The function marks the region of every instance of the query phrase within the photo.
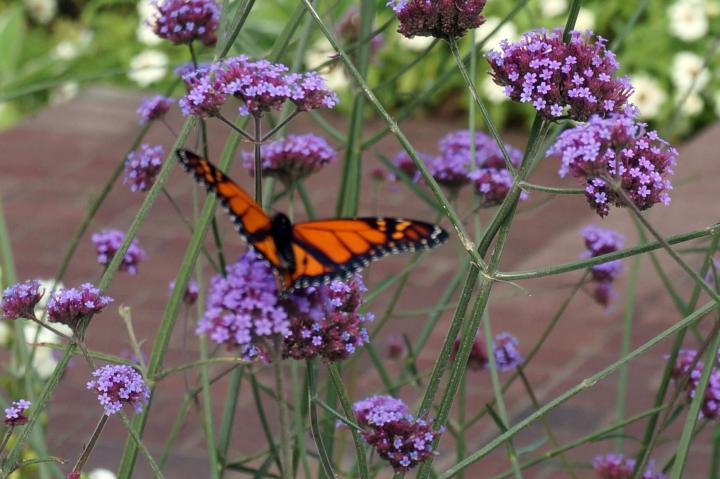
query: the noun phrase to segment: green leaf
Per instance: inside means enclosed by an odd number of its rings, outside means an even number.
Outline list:
[[[19,6],[8,10],[0,17],[0,81],[4,82],[11,78],[15,75],[19,61],[21,52],[21,48],[24,43],[25,29],[22,10]]]

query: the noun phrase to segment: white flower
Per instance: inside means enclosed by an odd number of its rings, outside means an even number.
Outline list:
[[[707,34],[709,24],[704,6],[702,0],[679,0],[668,8],[669,30],[671,34],[685,41],[691,41],[699,39],[703,37]]]
[[[141,20],[136,30],[136,37],[138,41],[146,45],[150,46],[154,46],[160,44],[163,40],[155,34],[152,27],[148,24]]]
[[[575,30],[583,32],[587,30],[592,30],[595,25],[595,14],[590,10],[586,8],[580,8],[577,18],[575,26]]]
[[[79,35],[73,36],[75,38],[63,40],[56,45],[51,54],[54,57],[61,60],[72,60],[78,57],[82,51],[88,47],[92,41],[93,35],[92,31],[88,30],[84,30]]]
[[[79,82],[66,82],[56,87],[51,91],[50,102],[53,104],[59,104],[64,103],[76,97],[79,91]]]
[[[492,103],[500,103],[504,101],[508,100],[504,92],[504,88],[498,85],[488,75],[481,84],[481,89],[484,95],[484,97]]]
[[[671,66],[671,73],[673,82],[680,93],[685,94],[692,87],[694,91],[700,91],[707,85],[710,79],[710,74],[704,65],[704,61],[702,57],[694,53],[687,51],[676,53]]]
[[[680,111],[684,116],[688,117],[692,117],[697,115],[703,111],[704,107],[704,103],[700,95],[694,93],[684,98],[684,96],[676,98],[678,102],[684,100],[680,107]]]
[[[91,471],[88,475],[88,479],[116,479],[117,476],[111,471],[107,469],[102,468],[98,468]]]
[[[403,35],[398,35],[398,42],[400,46],[409,50],[416,51],[423,51],[429,47],[435,39],[433,37],[423,36],[416,36],[412,38],[408,38]]]
[[[57,12],[57,0],[24,0],[25,5],[31,17],[39,23],[46,24],[50,22],[55,16]]]
[[[27,322],[23,327],[23,331],[26,341],[34,351],[32,367],[41,379],[46,379],[52,375],[58,360],[53,353],[53,349],[37,343],[44,343],[57,344],[61,342],[63,338],[33,322]],[[53,323],[53,327],[59,331],[69,336],[72,335],[72,331],[68,326],[57,323]]]
[[[160,80],[165,76],[168,64],[168,58],[166,54],[158,50],[148,49],[142,52],[131,59],[130,64],[130,70],[127,75],[129,79],[135,82],[139,85],[143,87],[147,86]]]
[[[566,12],[568,7],[567,0],[540,0],[539,8],[542,15],[549,17],[555,17],[560,15]]]
[[[660,112],[661,108],[667,99],[667,95],[660,84],[652,77],[644,73],[641,73],[631,76],[630,81],[634,88],[634,91],[630,99],[639,109],[639,116],[642,118],[655,118]]]
[[[138,15],[141,21],[148,20],[154,17],[158,14],[158,11],[154,4],[151,0],[140,0],[137,4],[137,9]]]
[[[516,26],[512,22],[508,21],[499,28],[492,36],[488,38],[484,45],[484,50],[490,50],[498,48],[501,41],[506,40],[513,42],[518,39],[518,34]],[[481,41],[500,24],[502,20],[497,17],[488,17],[483,25],[474,31],[474,39],[476,43]]]

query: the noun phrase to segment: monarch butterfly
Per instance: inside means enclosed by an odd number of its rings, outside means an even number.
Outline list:
[[[195,179],[218,197],[221,203],[233,220],[237,230],[250,245],[264,256],[281,275],[282,285],[286,291],[327,282],[333,279],[345,277],[366,266],[372,261],[393,253],[432,248],[448,240],[448,233],[438,226],[424,222],[399,218],[370,217],[350,219],[332,219],[304,222],[293,224],[285,214],[279,212],[270,218],[263,210],[243,189],[206,159],[188,150],[180,149],[176,152],[178,160]]]

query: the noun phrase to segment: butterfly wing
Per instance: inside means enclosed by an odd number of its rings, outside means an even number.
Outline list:
[[[295,258],[295,271],[285,273],[285,287],[289,289],[327,282],[332,279],[345,277],[366,266],[372,261],[393,253],[433,248],[447,240],[448,233],[437,225],[424,222],[399,218],[383,218],[369,217],[353,219],[335,219],[305,222],[294,225],[292,233],[292,247]]]
[[[189,150],[179,149],[176,153],[177,158],[187,171],[193,175],[196,180],[216,195],[225,209],[232,219],[239,233],[275,267],[280,268],[281,262],[274,242],[270,232],[271,220],[262,209],[241,187],[206,159],[201,157]]]

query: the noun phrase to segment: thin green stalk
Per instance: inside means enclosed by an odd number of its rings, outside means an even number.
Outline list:
[[[327,367],[330,379],[333,384],[341,404],[346,417],[356,425],[358,422],[349,399],[346,394],[340,373],[336,364],[331,362]],[[350,428],[356,451],[356,459],[361,479],[369,479],[370,476],[366,456],[364,445],[363,441],[358,432],[355,428]]]
[[[540,268],[533,270],[510,272],[500,272],[495,275],[496,279],[501,280],[514,281],[526,279],[531,279],[560,274],[572,271],[583,269],[610,261],[630,257],[663,248],[662,242],[658,241],[653,241],[643,244],[591,258],[565,263],[548,268]],[[702,229],[665,238],[663,241],[670,245],[680,244],[689,241],[714,235],[720,233],[720,224],[714,224]]]
[[[280,350],[280,342],[276,339],[274,348],[276,353],[273,359],[273,369],[275,384],[275,392],[277,399],[277,404],[279,411],[278,415],[280,428],[280,447],[282,470],[282,479],[290,479],[293,477],[292,452],[292,446],[290,438],[289,419],[288,409],[285,397],[284,375],[282,368],[282,358]]]
[[[209,477],[215,479],[220,479],[221,467],[218,457],[218,450],[216,446],[213,419],[212,396],[210,388],[208,367],[206,365],[200,368],[200,374],[202,391],[203,413],[203,424],[205,431],[205,435],[207,446],[207,452],[209,456],[210,473]],[[198,338],[199,344],[200,356],[201,360],[208,360],[207,339],[204,334]]]
[[[634,258],[631,268],[627,289],[626,305],[624,313],[620,357],[624,357],[630,351],[635,309],[637,287],[639,279],[640,261],[640,256]],[[624,365],[619,368],[616,407],[616,418],[619,423],[624,419],[625,411],[625,403],[627,395],[628,367]],[[615,442],[615,446],[616,452],[621,453],[623,450],[623,435],[621,429]]]
[[[308,360],[306,363],[306,371],[308,387],[308,405],[309,409],[311,434],[316,445],[322,468],[321,472],[325,475],[320,477],[327,479],[335,478],[336,476],[333,468],[332,461],[322,441],[322,435],[320,431],[316,404],[317,396],[317,383],[315,379],[316,364],[317,360]]]
[[[85,446],[72,471],[82,472],[83,468],[96,444],[99,437],[109,418],[108,414],[103,414],[100,419],[93,432],[90,439]]]
[[[291,379],[293,395],[293,415],[294,429],[293,433],[295,440],[294,463],[301,462],[303,465],[304,477],[311,477],[305,442],[305,429],[306,410],[303,406],[307,400],[308,396],[306,389],[308,385],[306,380],[301,383],[299,374],[300,364],[297,360],[290,363],[291,369]],[[293,477],[297,477],[297,466],[293,471]],[[306,377],[306,373],[302,376]]]
[[[270,448],[270,457],[273,457],[279,472],[283,470],[283,466],[281,463],[280,455],[275,444],[275,442],[267,417],[265,413],[262,399],[260,393],[259,383],[255,375],[251,374],[249,377],[256,409],[266,441]]]
[[[475,81],[470,75],[465,66],[464,61],[460,53],[456,37],[450,36],[447,41],[458,68],[472,97],[479,108],[488,129],[495,140],[502,154],[506,167],[514,177],[517,172],[515,166],[512,162],[506,147],[491,119],[488,111],[480,97],[475,86]]]
[[[240,394],[240,389],[245,369],[244,367],[238,367],[232,372],[230,377],[220,426],[218,447],[220,455],[223,459],[223,466],[226,464],[236,411],[236,401],[231,400],[232,397],[238,398]]]
[[[713,478],[720,477],[720,425],[716,425],[714,429],[712,436],[712,451],[710,456],[711,460],[708,477]]]
[[[239,6],[232,23],[231,27],[221,33],[220,39],[225,41],[218,41],[215,53],[215,60],[221,59],[227,55],[245,23],[255,3],[255,0],[242,0],[243,3]]]
[[[535,191],[542,192],[559,195],[580,195],[585,194],[585,190],[581,188],[571,188],[553,187],[541,185],[533,184],[524,181],[520,183],[520,187],[524,190],[531,191]]]
[[[547,403],[536,411],[524,418],[484,446],[437,477],[437,479],[450,479],[458,472],[484,457],[517,433],[527,427],[540,417],[547,414],[552,410],[578,394],[593,387],[596,383],[611,374],[624,364],[628,363],[674,334],[692,325],[717,308],[718,304],[712,301],[707,303],[692,313],[663,331],[632,351],[626,356],[577,384]]]
[[[521,380],[528,395],[535,409],[537,409],[541,406],[525,373],[522,365],[518,365],[516,371]],[[547,435],[555,449],[559,449],[560,445],[558,440],[547,417],[543,415],[540,419],[542,423]],[[577,479],[576,473],[572,465],[562,451],[559,455],[564,468],[573,479]]]
[[[638,414],[631,417],[626,420],[595,432],[589,434],[569,443],[546,452],[539,457],[534,458],[522,464],[522,468],[526,469],[535,465],[540,464],[560,455],[567,451],[586,444],[603,440],[609,433],[645,418],[662,410],[662,408],[655,408]],[[493,479],[504,479],[512,476],[513,471],[507,471],[490,478]]]
[[[708,385],[710,376],[715,366],[717,352],[720,347],[720,335],[716,329],[711,345],[708,349],[707,354],[707,358],[699,381],[695,387],[695,394],[690,404],[679,444],[676,451],[675,460],[670,479],[681,479],[688,455],[696,424],[700,414],[700,410],[705,400],[705,392]],[[719,317],[716,321],[720,321]]]

